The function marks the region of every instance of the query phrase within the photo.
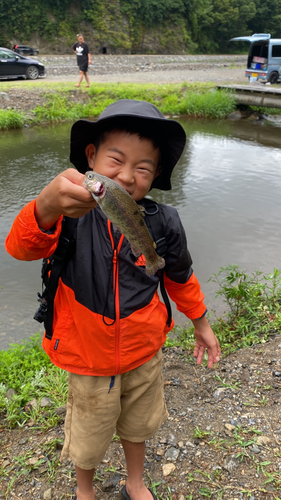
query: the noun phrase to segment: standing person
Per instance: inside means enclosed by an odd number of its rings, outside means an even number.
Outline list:
[[[156,500],[156,495],[144,485],[143,477],[145,450],[145,441],[152,437],[167,418],[162,375],[162,348],[167,334],[174,326],[157,292],[159,281],[158,272],[151,276],[146,273],[144,255],[137,259],[132,253],[130,243],[106,217],[84,185],[85,172],[91,170],[112,179],[122,186],[134,200],[145,208],[151,201],[144,198],[151,188],[171,190],[171,174],[184,149],[186,136],[180,123],[166,119],[152,103],[124,99],[111,104],[102,113],[97,121],[80,120],[73,125],[71,133],[71,161],[78,170],[68,169],[57,176],[43,189],[37,198],[26,205],[15,220],[6,241],[6,250],[14,257],[21,260],[33,260],[51,256],[57,248],[64,218],[78,218],[72,254],[62,268],[55,297],[51,331],[47,328],[43,341],[43,347],[54,364],[69,372],[69,387],[64,445],[61,458],[69,458],[75,463],[77,480],[77,500],[95,500],[93,478],[97,467],[105,455],[115,430],[122,442],[128,470],[127,481],[121,492],[124,500]],[[162,226],[166,249],[164,275],[166,290],[179,309],[193,322],[196,342],[194,354],[199,365],[207,348],[209,367],[219,361],[220,347],[207,319],[203,293],[191,267],[192,261],[187,246],[185,233],[176,208],[158,203],[159,218],[156,223]]]
[[[77,64],[79,68],[79,72],[80,72],[78,84],[74,85],[79,88],[84,76],[87,83],[86,87],[90,87],[90,83],[89,78],[87,73],[88,69],[88,65],[92,64],[91,63],[91,56],[89,50],[88,43],[84,42],[84,38],[82,34],[78,34],[77,37],[78,41],[72,46],[72,50],[74,51],[77,56]]]

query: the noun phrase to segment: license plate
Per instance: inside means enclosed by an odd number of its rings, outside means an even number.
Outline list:
[[[252,73],[251,77],[252,76],[253,77],[257,77],[258,75],[258,73]]]

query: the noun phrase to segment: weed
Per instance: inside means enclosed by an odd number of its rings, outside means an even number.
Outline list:
[[[219,272],[209,279],[218,285],[217,296],[221,297],[228,307],[228,311],[223,317],[209,317],[214,332],[219,340],[223,354],[227,355],[241,348],[245,348],[258,343],[264,343],[272,335],[280,332],[281,322],[281,270],[275,268],[273,272],[265,275],[258,270],[249,275],[235,264],[220,268]],[[176,326],[170,333],[166,342],[166,347],[181,346],[186,350],[188,355],[192,354],[194,343],[192,335],[193,327],[186,326],[182,328]],[[260,404],[265,404],[264,399]]]

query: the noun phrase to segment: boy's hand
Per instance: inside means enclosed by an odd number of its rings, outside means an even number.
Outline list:
[[[90,192],[83,187],[84,175],[80,173],[75,169],[69,168],[54,178],[42,191],[36,200],[36,205],[35,214],[39,227],[46,230],[52,227],[62,214],[73,218],[77,218],[84,215],[97,206],[97,204]]]
[[[197,359],[197,365],[201,364],[206,348],[208,352],[208,368],[212,368],[213,364],[218,362],[220,358],[221,351],[220,346],[218,340],[214,334],[208,321],[206,317],[204,317],[198,320],[192,320],[195,329],[194,334],[196,339],[196,343],[194,351],[194,355]]]

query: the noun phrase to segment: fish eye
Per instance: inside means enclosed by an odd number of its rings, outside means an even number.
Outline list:
[[[94,175],[93,177],[93,173],[89,173],[88,176],[89,179],[93,179]]]

